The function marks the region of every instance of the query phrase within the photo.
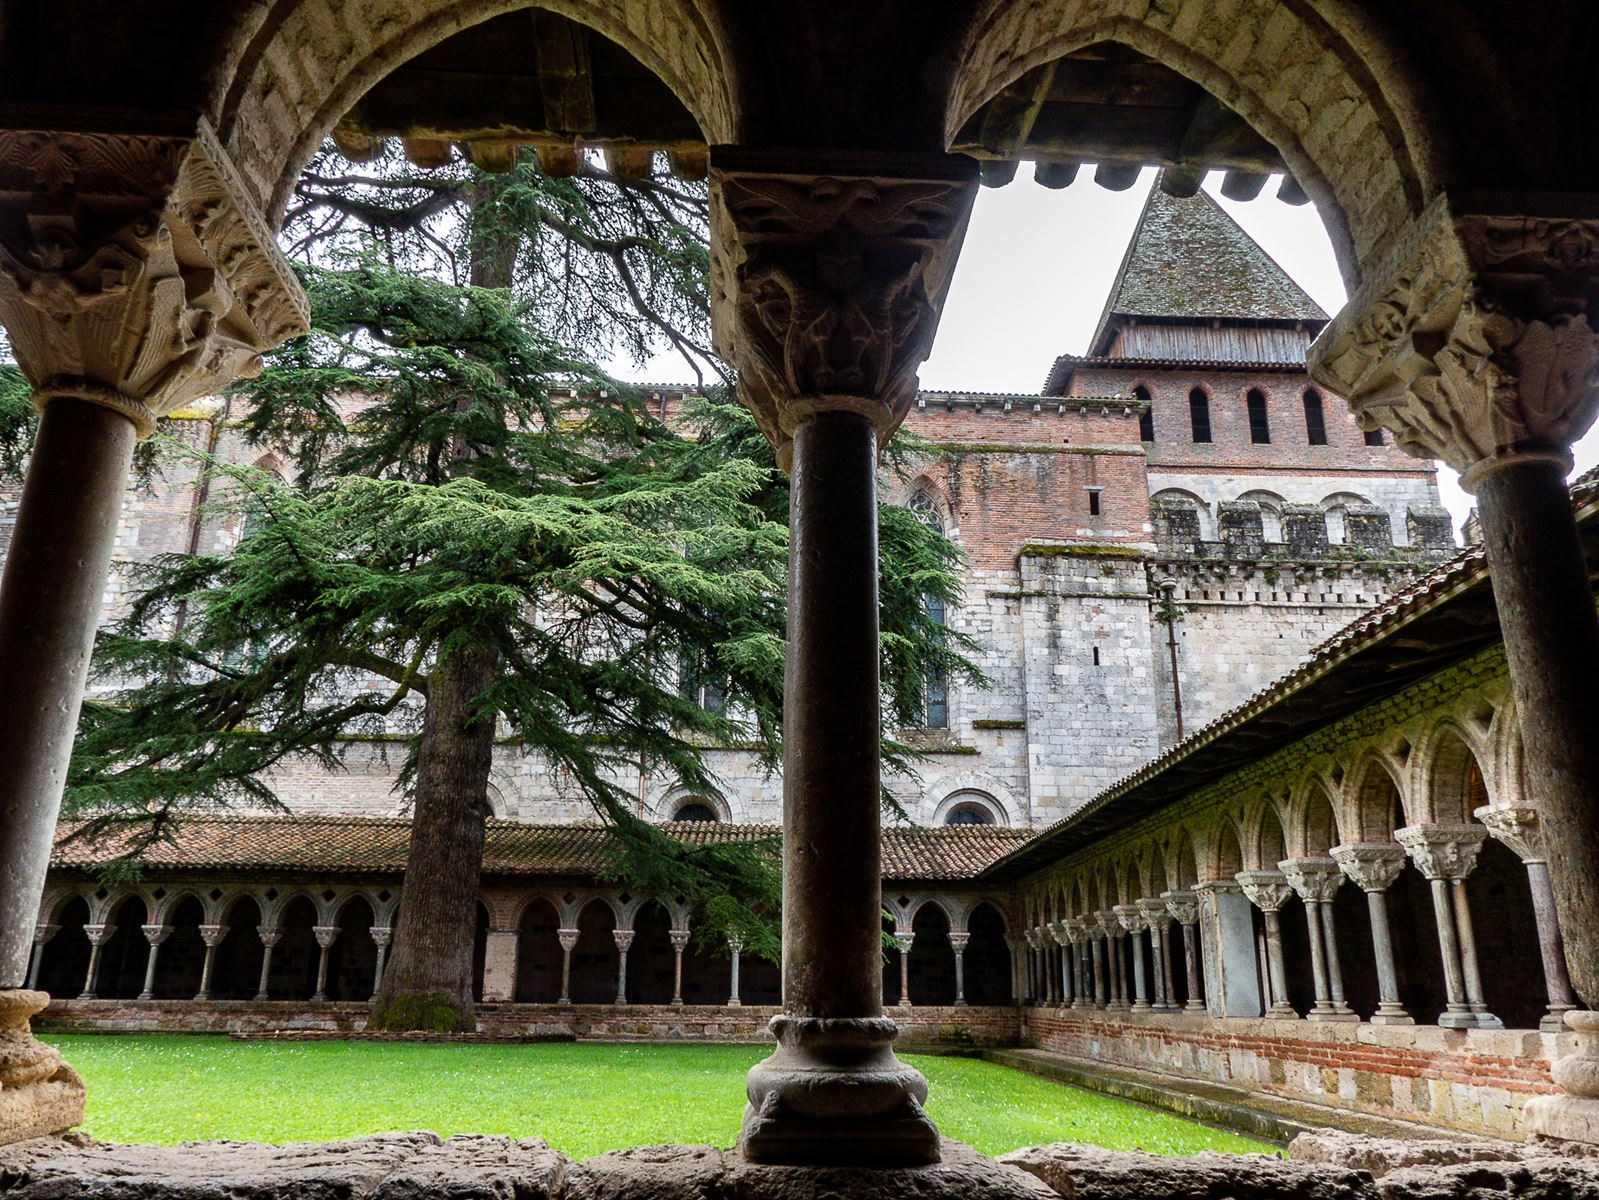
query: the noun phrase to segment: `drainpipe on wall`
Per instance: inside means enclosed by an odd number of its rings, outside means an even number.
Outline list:
[[[1174,599],[1176,580],[1168,577],[1157,584],[1162,596],[1157,608],[1158,616],[1167,626],[1170,663],[1177,741],[1181,742],[1184,737],[1184,726],[1175,628],[1179,615]]]

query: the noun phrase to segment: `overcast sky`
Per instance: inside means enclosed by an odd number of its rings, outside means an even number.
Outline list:
[[[1134,188],[1116,194],[1093,183],[1091,169],[1083,169],[1072,187],[1055,192],[1033,183],[1031,167],[1024,163],[1014,182],[1002,188],[980,190],[933,352],[921,372],[922,387],[935,390],[977,390],[1037,393],[1056,354],[1084,352],[1156,172],[1148,168]],[[1213,174],[1205,186],[1218,201],[1330,314],[1343,305],[1345,293],[1329,241],[1313,205],[1294,207],[1277,200],[1275,179],[1254,202],[1237,203],[1219,196],[1220,174]],[[1440,490],[1458,528],[1473,503],[1459,488],[1453,471],[1440,467]],[[614,364],[619,373],[633,379],[678,378],[682,365],[661,357],[641,369]],[[1577,445],[1577,470],[1584,471],[1599,461],[1598,430]]]

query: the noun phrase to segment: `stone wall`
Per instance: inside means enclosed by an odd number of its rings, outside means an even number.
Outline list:
[[[764,1006],[571,1005],[480,1003],[476,1007],[480,1035],[487,1039],[582,1039],[664,1042],[771,1042],[766,1023],[781,1010]],[[55,1000],[33,1023],[40,1032],[127,1032],[174,1031],[195,1033],[264,1034],[270,1031],[311,1034],[360,1032],[370,1006],[363,1002],[307,1003],[303,1001],[200,1001],[78,1000]],[[1017,1046],[1022,1014],[1015,1006],[919,1006],[892,1012],[901,1029],[899,1048],[944,1051]]]
[[[1549,1075],[1551,1057],[1573,1052],[1576,1035],[1517,1030],[1451,1030],[1425,1026],[1383,1026],[1261,1019],[1121,1015],[1113,1018],[1068,1010],[1025,1009],[1021,1035],[1027,1045],[1097,1064],[1157,1072],[1180,1080],[1217,1081],[1268,1094],[1469,1132],[1521,1138],[1522,1107],[1530,1097],[1558,1092]]]

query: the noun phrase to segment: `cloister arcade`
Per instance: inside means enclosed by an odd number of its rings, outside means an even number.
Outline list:
[[[99,886],[87,879],[78,884],[54,882],[40,911],[28,983],[63,1000],[176,1000],[310,1003],[369,1000],[377,990],[402,896],[398,888],[384,885],[147,881],[135,886]],[[773,962],[746,954],[739,938],[709,940],[695,931],[691,914],[679,901],[642,896],[623,890],[533,891],[496,885],[480,900],[473,960],[474,996],[481,1002],[547,1005],[774,1006],[781,1004],[781,979]],[[958,894],[919,894],[888,902],[893,915],[885,915],[884,1004],[951,1006],[1011,1004],[1014,996],[1012,947],[1000,902]]]
[[[1558,1030],[1576,1002],[1562,955],[1538,813],[1526,803],[1513,707],[1501,690],[1490,689],[1382,736],[1316,754],[1263,782],[1233,783],[1139,831],[1110,839],[1030,880],[1022,902],[1028,955],[1024,995],[1031,1003],[1128,1012],[1205,1012],[1218,1017],[1268,1017],[1296,1020]]]

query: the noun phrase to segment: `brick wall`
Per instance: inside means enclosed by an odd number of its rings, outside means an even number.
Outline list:
[[[1116,1019],[1068,1010],[1024,1009],[1021,1033],[1025,1044],[1094,1063],[1153,1071],[1180,1078],[1229,1083],[1272,1095],[1476,1133],[1513,1137],[1522,1136],[1522,1107],[1529,1097],[1559,1091],[1549,1078],[1550,1058],[1573,1051],[1575,1035],[1501,1030],[1450,1030],[1429,1026],[1380,1026],[1283,1021],[1124,1015]]]

